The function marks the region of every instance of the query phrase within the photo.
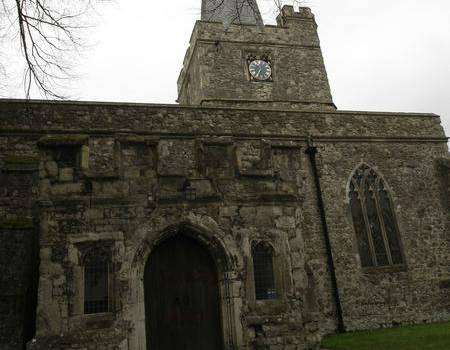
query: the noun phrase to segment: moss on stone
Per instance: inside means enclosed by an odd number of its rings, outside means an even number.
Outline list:
[[[32,218],[14,218],[16,219],[0,220],[0,229],[19,230],[25,230],[34,229],[35,226]]]
[[[448,172],[450,169],[450,158],[440,158],[442,159],[438,159],[437,162],[438,166],[443,172],[448,173]]]
[[[152,145],[156,143],[157,141],[153,138],[147,137],[149,136],[135,135],[128,135],[119,138],[119,141],[124,144],[139,144]]]
[[[33,172],[38,170],[39,163],[39,159],[37,157],[27,156],[13,155],[9,155],[4,158],[1,165],[2,171],[15,173],[18,172]]]
[[[4,162],[7,164],[15,165],[16,164],[22,164],[33,165],[40,162],[38,157],[29,156],[11,155],[10,155],[4,158]]]
[[[85,144],[89,137],[85,135],[73,134],[75,135],[56,135],[46,136],[42,138],[38,141],[38,146],[43,147],[67,146],[77,146]]]
[[[120,139],[120,141],[124,143],[146,143],[148,139],[146,137],[142,136],[127,136]]]

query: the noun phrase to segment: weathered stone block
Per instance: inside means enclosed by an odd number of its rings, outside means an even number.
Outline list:
[[[58,175],[58,166],[56,162],[54,161],[46,161],[44,164],[44,168],[46,172],[46,176],[51,177],[57,177]]]
[[[249,141],[240,143],[236,148],[236,153],[237,165],[239,173],[244,176],[272,176],[273,172],[271,165],[271,155],[270,144],[259,141]]]
[[[59,175],[58,180],[61,182],[73,182],[74,178],[74,169],[72,168],[60,168],[59,171]]]
[[[158,145],[158,172],[160,175],[171,176],[187,176],[187,177],[195,175],[197,164],[197,159],[195,149],[195,142],[191,140],[161,140]]]

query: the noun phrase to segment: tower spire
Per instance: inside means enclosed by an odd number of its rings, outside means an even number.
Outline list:
[[[227,29],[230,24],[236,24],[263,25],[262,18],[256,0],[202,0],[201,19],[207,21],[222,22]]]

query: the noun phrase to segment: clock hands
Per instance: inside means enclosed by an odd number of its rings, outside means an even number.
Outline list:
[[[261,60],[255,60],[253,61],[252,61],[249,67],[250,73],[252,76],[258,80],[266,80],[270,77],[271,73],[271,69],[270,65],[266,62]]]
[[[260,76],[260,74],[264,67],[263,66],[263,62],[260,62],[259,67],[259,69],[257,75]]]
[[[261,66],[257,73],[257,76],[259,76],[261,72],[262,68]]]

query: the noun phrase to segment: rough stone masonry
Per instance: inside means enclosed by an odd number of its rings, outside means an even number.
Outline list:
[[[225,31],[221,22],[197,21],[179,80],[179,105],[79,102],[0,100],[0,350],[22,349],[28,341],[28,349],[165,349],[160,340],[173,334],[186,349],[214,349],[197,337],[189,337],[182,327],[204,327],[206,340],[205,307],[194,303],[193,287],[214,296],[209,307],[218,307],[219,349],[315,350],[322,336],[340,329],[351,330],[450,320],[450,240],[449,161],[446,137],[437,115],[429,114],[340,111],[333,104],[313,16],[310,9],[285,6],[279,16],[277,26],[233,24]],[[213,274],[206,287],[200,273],[190,281],[169,263],[180,258],[169,256],[164,268],[173,288],[163,289],[164,281],[148,275],[167,242],[176,242],[179,236],[187,237],[199,251],[210,256]],[[257,81],[250,76],[248,66],[254,59],[270,64],[272,75],[268,81]],[[170,302],[180,302],[178,294],[187,300],[165,319],[164,303],[152,309],[149,294]],[[204,272],[203,267],[186,260],[186,268]],[[265,246],[265,260],[258,260],[257,248]],[[167,321],[164,332],[155,333],[159,323]]]

